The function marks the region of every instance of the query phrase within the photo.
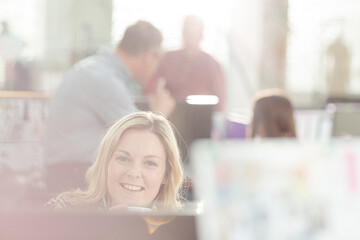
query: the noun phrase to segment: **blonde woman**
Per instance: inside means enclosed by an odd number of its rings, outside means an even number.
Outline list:
[[[183,180],[183,173],[178,146],[171,126],[168,120],[162,116],[149,112],[137,112],[126,116],[115,123],[108,131],[100,143],[96,160],[88,170],[86,174],[87,186],[87,190],[82,190],[78,189],[74,191],[61,193],[55,198],[49,201],[46,205],[55,208],[94,209],[100,208],[105,209],[113,208],[118,206],[147,208],[168,209],[178,209],[181,205],[180,192]]]

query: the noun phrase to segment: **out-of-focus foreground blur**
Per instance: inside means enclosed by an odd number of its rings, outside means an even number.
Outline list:
[[[204,34],[201,48],[219,62],[224,74],[226,101],[223,111],[207,110],[201,107],[191,112],[181,112],[172,120],[182,136],[180,146],[183,156],[190,156],[185,165],[189,202],[196,202],[191,223],[195,224],[198,239],[360,239],[360,233],[352,223],[360,221],[360,165],[358,152],[360,131],[360,58],[360,0],[184,0],[180,1],[154,0],[0,0],[0,210],[39,208],[54,195],[48,194],[44,180],[43,139],[51,99],[63,79],[63,74],[77,62],[105,48],[112,49],[116,46],[127,26],[139,20],[147,20],[160,29],[164,37],[163,46],[164,52],[182,48],[182,25],[184,17],[189,14],[197,14],[204,22]],[[267,87],[284,89],[293,105],[297,139],[281,142],[272,140],[247,139],[252,115],[252,95]],[[208,141],[194,147],[193,142],[199,138],[208,138]],[[193,155],[187,155],[190,148]],[[9,220],[15,216],[10,213]]]

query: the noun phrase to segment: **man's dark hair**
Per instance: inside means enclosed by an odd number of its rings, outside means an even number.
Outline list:
[[[145,21],[139,21],[134,24],[130,26],[126,29],[122,39],[119,43],[117,47],[124,52],[130,55],[137,55],[142,53],[148,50],[153,49],[159,48],[160,50],[161,43],[163,39],[161,32],[151,24]]]

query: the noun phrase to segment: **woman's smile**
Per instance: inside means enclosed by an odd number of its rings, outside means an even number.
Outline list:
[[[121,183],[120,185],[125,189],[133,192],[139,192],[144,190],[144,187],[139,186],[125,183]]]

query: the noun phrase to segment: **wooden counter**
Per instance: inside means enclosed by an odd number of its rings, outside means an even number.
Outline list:
[[[0,91],[0,98],[19,99],[48,99],[52,96],[51,95],[43,92],[25,91]]]

